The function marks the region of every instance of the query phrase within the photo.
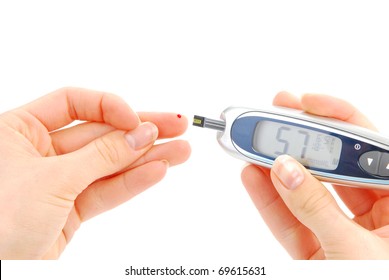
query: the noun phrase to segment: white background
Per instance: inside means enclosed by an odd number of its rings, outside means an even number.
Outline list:
[[[389,42],[387,38],[389,23],[388,8],[384,1],[61,1],[14,1],[0,1],[0,111],[9,110],[63,86],[76,86],[112,92],[120,95],[137,111],[172,111],[186,115],[190,120],[195,113],[218,119],[222,110],[231,105],[256,107],[271,104],[273,96],[280,90],[287,90],[298,95],[308,92],[327,93],[348,100],[366,114],[382,132],[389,135],[387,100],[388,91]],[[20,263],[8,263],[18,277],[39,271],[42,278],[53,276],[52,272],[64,277],[73,275],[73,265],[85,275],[115,279],[124,278],[124,269],[130,266],[171,267],[177,266],[217,268],[221,266],[268,266],[270,275],[279,275],[286,264],[285,275],[296,275],[289,256],[275,240],[261,219],[239,180],[243,163],[225,154],[218,145],[213,131],[190,127],[182,138],[191,142],[192,156],[186,164],[171,168],[163,181],[126,204],[83,224],[57,263],[48,265],[55,266],[55,272],[44,266],[25,263],[28,269],[18,269]],[[110,269],[104,269],[103,260],[111,264]],[[318,275],[327,278],[331,273]]]

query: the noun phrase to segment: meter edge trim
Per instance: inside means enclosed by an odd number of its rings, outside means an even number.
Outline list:
[[[343,145],[345,139],[351,139],[365,146],[364,150],[360,152],[354,165],[360,172],[359,177],[347,175],[337,172],[328,171],[324,172],[320,171],[320,168],[313,168],[307,167],[312,174],[320,180],[341,185],[376,188],[381,189],[389,189],[389,180],[374,176],[365,171],[360,165],[359,158],[365,152],[370,151],[366,148],[372,145],[377,151],[377,147],[381,152],[388,152],[389,148],[389,144],[384,143],[386,139],[376,133],[364,130],[354,125],[348,126],[342,122],[335,122],[328,124],[330,121],[323,118],[308,115],[292,109],[276,108],[273,110],[258,110],[246,108],[238,108],[230,107],[223,112],[221,118],[225,120],[226,126],[225,133],[219,131],[217,135],[219,144],[231,155],[237,158],[262,166],[270,168],[274,162],[273,158],[261,156],[248,152],[235,143],[232,134],[235,121],[242,118],[251,116],[267,118],[273,120],[277,120],[303,127],[324,132],[328,132],[327,134],[334,134],[340,136]],[[370,139],[369,134],[378,139]],[[344,151],[342,146],[341,158]],[[350,149],[350,144],[345,145]],[[335,170],[339,171],[339,165]]]

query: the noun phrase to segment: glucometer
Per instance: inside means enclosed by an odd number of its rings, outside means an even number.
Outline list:
[[[320,180],[343,185],[372,188],[389,190],[389,140],[377,133],[342,121],[311,115],[298,110],[279,107],[273,107],[265,109],[254,109],[238,107],[230,107],[223,111],[220,120],[211,119],[200,116],[194,116],[193,125],[217,130],[217,141],[230,155],[254,164],[270,168],[279,155],[288,154],[305,166],[312,174]]]

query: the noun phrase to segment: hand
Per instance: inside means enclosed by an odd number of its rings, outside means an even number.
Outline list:
[[[168,113],[140,113],[139,117],[118,97],[110,94],[75,88],[64,88],[22,107],[0,115],[0,217],[0,259],[28,259],[57,258],[63,250],[83,221],[112,208],[130,199],[162,179],[168,167],[184,162],[191,153],[187,141],[173,141],[158,145],[153,145],[156,138],[168,138],[178,136],[186,130],[187,120]],[[84,120],[81,124],[68,128],[60,129],[75,120]]]
[[[271,170],[251,165],[247,166],[242,173],[242,180],[247,190],[260,213],[274,235],[293,258],[300,259],[389,259],[389,191],[384,191],[353,188],[333,185],[339,196],[354,215],[353,219],[348,218],[339,207],[330,192],[300,164],[289,156],[280,156],[275,162]],[[347,102],[329,96],[308,94],[303,96],[301,100],[283,91],[274,98],[274,105],[303,109],[309,113],[341,120],[375,130],[374,126],[357,110]]]

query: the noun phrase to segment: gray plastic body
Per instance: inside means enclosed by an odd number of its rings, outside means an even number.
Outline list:
[[[315,129],[319,129],[338,134],[347,139],[351,139],[356,142],[355,147],[355,152],[359,147],[358,140],[362,143],[376,147],[385,155],[389,155],[389,140],[376,132],[344,122],[327,118],[314,116],[297,110],[275,107],[260,109],[256,109],[237,107],[229,107],[220,115],[225,124],[224,131],[217,131],[217,139],[220,145],[224,148],[226,152],[235,157],[254,164],[270,168],[275,160],[266,158],[251,153],[246,150],[241,148],[235,143],[231,133],[232,127],[235,121],[240,118],[250,116],[259,116],[281,121],[303,125]],[[338,174],[321,170],[311,170],[308,166],[307,168],[314,176],[323,181],[342,185],[389,190],[389,177],[369,176],[366,172],[366,176],[354,176]],[[363,169],[367,169],[363,165],[370,165],[371,158],[367,157],[367,164],[361,163],[358,161],[352,163]],[[341,154],[342,158],[348,154]],[[387,168],[389,169],[389,163]]]

